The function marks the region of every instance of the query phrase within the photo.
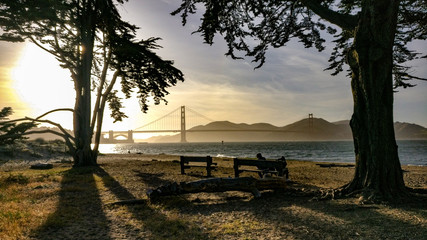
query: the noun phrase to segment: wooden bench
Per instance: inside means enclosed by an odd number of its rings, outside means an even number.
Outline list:
[[[280,176],[284,176],[285,173],[287,173],[287,169],[285,163],[281,161],[263,160],[258,160],[242,159],[234,158],[234,166],[235,178],[239,177],[240,173],[245,172],[255,172],[259,174],[261,176],[268,173],[273,174]],[[240,166],[250,166],[257,167],[257,169],[252,168],[252,169],[247,168],[245,169],[239,169]]]
[[[185,174],[185,169],[188,169],[194,167],[199,167],[206,168],[207,173],[207,177],[211,177],[211,171],[215,169],[216,169],[216,167],[217,163],[213,163],[212,158],[213,157],[208,156],[204,157],[192,156],[180,156],[181,174]],[[192,163],[199,163],[198,165],[190,164]]]

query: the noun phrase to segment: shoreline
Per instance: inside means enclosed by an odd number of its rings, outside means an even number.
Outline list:
[[[110,156],[139,156],[143,158],[143,159],[147,159],[151,157],[162,156],[171,156],[176,157],[178,161],[181,155],[177,154],[162,154],[164,153],[156,154],[132,153],[100,153],[99,157],[112,155]],[[339,164],[350,164],[355,165],[355,162],[337,161],[326,161],[328,160],[323,161],[319,160],[303,159],[287,159],[289,158],[285,159],[288,161],[305,162],[318,163]],[[427,165],[405,164],[401,164],[402,167],[426,167],[427,169]],[[219,159],[232,159],[236,157],[222,156],[211,156],[212,158]],[[187,156],[201,156],[199,155],[184,155]],[[271,159],[267,158],[267,160],[273,160],[275,159]],[[244,158],[246,157],[241,157]]]
[[[5,158],[0,156],[0,171],[4,166],[13,165],[17,166],[22,165],[28,165],[39,163],[48,163],[57,164],[72,163],[72,157],[67,155],[56,155],[56,156],[33,158],[35,157],[27,156],[10,158]],[[100,153],[97,159],[102,159],[116,157],[120,156],[120,157],[128,160],[151,161],[169,161],[178,160],[181,155],[177,154],[162,154],[164,153],[156,154],[132,153]],[[337,161],[325,161],[305,159],[287,159],[288,162],[306,162],[316,164],[325,164],[348,165],[355,165],[355,162]],[[426,168],[427,170],[427,165],[405,164],[401,164],[402,169],[405,167],[413,167]],[[213,159],[219,159],[223,160],[226,159],[231,161],[235,157],[219,156],[212,156]],[[188,156],[196,156],[194,155],[185,155]],[[272,158],[267,160],[273,160]]]
[[[288,159],[287,162],[291,180],[312,185],[322,188],[337,188],[351,181],[355,171],[354,164],[333,162],[302,160]],[[179,155],[163,154],[119,154],[100,154],[98,157],[98,163],[101,167],[107,164],[125,164],[128,162],[144,162],[150,164],[156,162],[162,162],[169,165],[179,165]],[[29,169],[32,165],[40,163],[45,163],[53,164],[54,168],[59,167],[72,167],[73,163],[71,157],[62,155],[50,158],[32,159],[27,158],[19,160],[18,159],[5,161],[0,161],[0,172],[6,172],[21,171]],[[422,188],[427,189],[427,166],[420,166],[402,165],[402,169],[404,174],[404,179],[406,186],[414,188]],[[213,157],[213,161],[217,163],[220,167],[231,169],[233,168],[233,158],[225,158]],[[227,176],[234,177],[231,173]]]

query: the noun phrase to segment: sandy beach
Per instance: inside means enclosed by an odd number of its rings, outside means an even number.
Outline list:
[[[283,190],[266,190],[261,192],[262,196],[258,198],[249,193],[234,191],[219,193],[199,193],[165,197],[154,203],[147,200],[146,191],[168,183],[190,181],[205,179],[206,172],[201,169],[192,169],[185,175],[180,175],[179,156],[169,155],[122,154],[108,154],[99,157],[99,167],[80,169],[72,169],[69,162],[51,159],[55,168],[47,170],[29,170],[29,162],[18,164],[2,163],[0,175],[1,191],[0,200],[0,239],[424,239],[427,234],[427,204],[423,202],[414,202],[390,206],[381,204],[359,205],[356,198],[317,201],[312,193],[320,189],[336,188],[348,182],[352,177],[354,168],[347,164],[327,166],[321,163],[288,160],[291,183]],[[410,187],[427,189],[427,167],[403,166],[405,183]],[[214,162],[218,162],[218,169],[213,172],[213,177],[233,177],[232,159],[214,158]],[[120,201],[138,199],[137,204],[113,204]],[[250,177],[252,172],[243,174]]]

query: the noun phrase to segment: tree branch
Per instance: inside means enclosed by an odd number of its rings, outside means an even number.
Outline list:
[[[105,91],[102,95],[100,99],[100,103],[99,108],[97,114],[98,114],[97,121],[97,128],[95,132],[95,145],[93,149],[96,154],[98,151],[99,144],[100,140],[100,136],[102,127],[103,116],[106,102],[108,98],[108,96],[111,92],[116,81],[121,72],[120,70],[117,70],[114,74],[112,79],[109,85]]]
[[[49,53],[50,54],[51,54],[55,57],[59,58],[61,57],[54,52],[50,50],[45,47],[35,39],[31,36],[28,36],[28,39],[40,48],[45,51]]]
[[[61,61],[62,61],[70,66],[74,68],[76,68],[76,67],[72,62],[68,61],[64,55],[64,52],[59,43],[58,37],[57,36],[57,32],[55,32],[54,37],[55,43],[55,47],[56,47],[60,57]],[[74,71],[71,71],[72,70],[68,67],[72,74],[73,75],[75,75]],[[56,30],[56,27],[55,28]]]
[[[111,81],[109,85],[103,94],[102,94],[104,98],[103,101],[105,102],[108,96],[111,92],[119,75],[121,74],[121,71],[119,70],[117,70],[114,74]]]
[[[424,78],[415,76],[405,73],[394,73],[404,77],[406,77],[410,79],[414,79],[418,80],[427,81],[427,78]]]
[[[38,119],[50,113],[57,111],[64,110],[68,110],[66,109],[57,109],[46,113],[37,118],[32,118],[28,117],[2,122],[3,123],[10,123],[24,121],[29,121],[43,123],[48,123],[52,125],[57,127],[62,133],[50,129],[44,130],[38,130],[28,131],[22,134],[23,135],[27,135],[39,133],[51,133],[62,137],[65,141],[68,147],[72,152],[76,150],[74,146],[75,142],[75,138],[71,135],[59,124],[49,120],[44,120]]]
[[[59,129],[60,129],[63,134],[68,138],[74,141],[75,143],[75,138],[68,133],[60,124],[49,120],[41,120],[41,118],[45,117],[45,116],[54,112],[63,111],[70,111],[74,113],[74,110],[69,108],[61,108],[59,109],[55,109],[47,112],[43,114],[36,118],[24,117],[26,118],[17,119],[9,121],[7,122],[14,122],[23,121],[27,121],[27,120],[35,122],[48,123],[55,126]]]
[[[44,117],[45,116],[51,113],[61,111],[70,111],[74,113],[74,109],[68,108],[58,108],[60,109],[55,109],[47,112],[43,114],[36,118],[34,119],[38,119],[37,120]]]
[[[96,114],[99,110],[100,102],[103,95],[102,93],[104,85],[106,81],[107,72],[109,67],[110,67],[110,63],[112,55],[112,51],[111,49],[108,53],[108,57],[105,59],[104,64],[103,70],[100,78],[100,82],[98,88],[96,99],[96,101],[93,112],[93,118],[91,124],[91,128],[93,132],[93,128],[94,129],[97,118],[97,114]]]
[[[49,120],[41,120],[37,118],[35,119],[28,117],[23,118],[26,120],[29,120],[35,122],[44,123],[48,123],[52,125],[57,127],[62,133],[74,142],[75,142],[75,138],[71,135],[59,124]]]
[[[75,152],[75,148],[73,144],[70,140],[68,136],[59,132],[49,129],[45,129],[47,130],[35,130],[26,132],[21,135],[27,135],[41,133],[51,133],[58,136],[62,137],[64,139],[67,146],[70,150],[71,152]],[[73,141],[74,143],[74,138],[72,138]]]
[[[331,23],[336,25],[346,30],[352,31],[357,25],[358,19],[358,17],[354,15],[344,14],[339,13],[328,8],[320,4],[320,1],[316,0],[298,0],[304,5],[315,13],[320,17],[326,20]]]

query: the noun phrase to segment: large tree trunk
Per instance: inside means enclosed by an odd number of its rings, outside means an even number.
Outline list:
[[[74,131],[76,142],[76,151],[73,157],[75,166],[87,166],[96,165],[96,157],[93,153],[91,146],[93,131],[91,127],[91,72],[93,57],[93,49],[95,37],[95,25],[96,11],[94,3],[88,0],[82,10],[80,22],[81,45],[79,48],[81,58],[78,68],[78,73],[75,87],[76,93],[76,97],[74,117]]]
[[[343,188],[343,193],[362,192],[362,197],[366,200],[377,201],[394,199],[406,193],[402,172],[398,156],[393,124],[393,103],[392,54],[399,2],[398,0],[372,0],[363,2],[359,25],[356,29],[354,43],[348,54],[348,62],[352,71],[352,88],[354,103],[354,112],[350,123],[353,135],[356,158],[355,177],[349,184]]]

